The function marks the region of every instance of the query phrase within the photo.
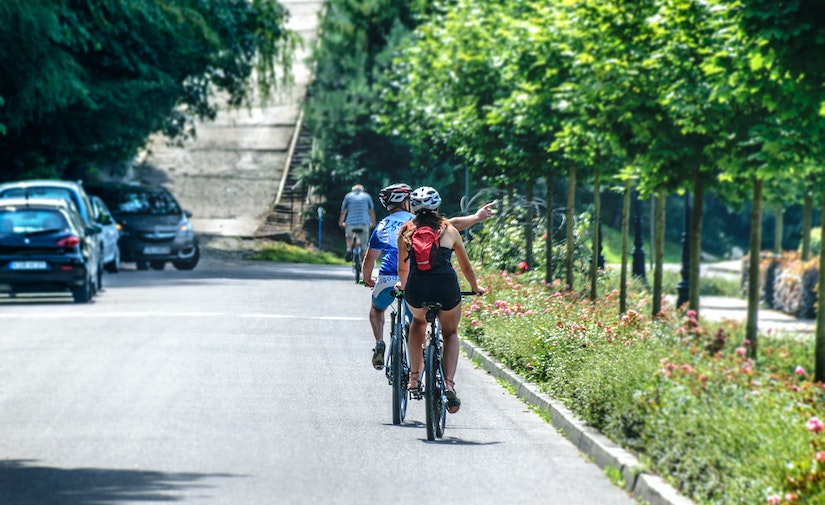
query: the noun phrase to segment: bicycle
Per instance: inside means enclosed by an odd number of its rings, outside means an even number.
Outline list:
[[[418,399],[425,398],[425,410],[427,438],[430,442],[443,436],[446,426],[447,401],[443,367],[443,346],[440,323],[438,319],[438,314],[442,304],[434,302],[424,302],[423,306],[427,309],[426,320],[430,326],[424,348],[424,363],[419,382],[419,394],[411,397]],[[477,293],[471,291],[467,292],[462,291],[460,295],[465,296],[475,295]]]
[[[403,291],[397,290],[392,293],[396,299],[396,303],[393,307],[391,314],[390,341],[390,347],[388,355],[388,360],[385,371],[389,384],[392,388],[392,412],[394,425],[401,424],[405,418],[408,396],[409,364],[408,339],[409,325],[405,320],[405,310],[403,302]]]
[[[360,235],[364,230],[360,228],[354,228],[351,230],[352,238],[351,248],[352,254],[353,269],[355,276],[355,282],[359,283],[361,279],[361,272],[363,259],[361,246]]]

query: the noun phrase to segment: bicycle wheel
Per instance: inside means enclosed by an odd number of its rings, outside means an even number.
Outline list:
[[[353,248],[353,268],[355,276],[355,282],[358,283],[360,282],[362,263],[361,251],[360,247]]]
[[[397,321],[393,326],[391,341],[391,357],[390,357],[392,369],[392,395],[393,425],[401,424],[405,417],[407,402],[407,394],[408,367],[404,345],[404,340],[402,330],[403,326],[401,321]]]
[[[443,382],[441,377],[437,354],[437,349],[435,345],[429,345],[425,351],[424,363],[425,383],[425,405],[426,417],[427,439],[431,441],[442,437],[445,429],[446,412],[445,403],[443,397]]]

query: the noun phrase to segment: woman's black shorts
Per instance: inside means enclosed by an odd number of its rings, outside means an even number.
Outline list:
[[[456,272],[450,268],[436,273],[425,273],[414,270],[410,272],[404,293],[406,302],[411,306],[417,308],[422,308],[425,302],[437,302],[441,304],[442,310],[449,310],[457,306],[461,301],[461,294]]]

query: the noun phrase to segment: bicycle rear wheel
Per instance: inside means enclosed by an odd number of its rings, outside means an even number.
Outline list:
[[[362,263],[361,251],[360,247],[353,249],[353,268],[355,276],[355,284],[360,282]]]
[[[406,357],[403,332],[403,325],[401,321],[397,321],[393,327],[393,334],[391,338],[391,357],[390,357],[392,369],[392,394],[393,424],[397,425],[404,421],[406,411],[408,396],[407,384],[409,369]]]
[[[446,406],[444,401],[443,388],[443,380],[441,376],[437,353],[437,349],[435,345],[431,344],[426,348],[424,357],[425,383],[425,405],[426,417],[427,439],[431,441],[442,437],[445,429],[446,413]]]

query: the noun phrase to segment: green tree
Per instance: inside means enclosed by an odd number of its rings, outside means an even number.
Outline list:
[[[547,187],[551,187],[559,156],[549,151],[559,124],[560,111],[552,97],[554,83],[563,82],[565,68],[563,50],[554,34],[543,29],[552,10],[540,3],[480,3],[461,0],[420,26],[409,43],[403,47],[388,78],[390,92],[386,98],[386,123],[399,132],[419,152],[432,152],[458,158],[496,187],[524,183],[527,194],[528,217],[525,223],[525,246],[528,264],[532,265],[532,217],[534,181],[544,176]],[[546,201],[548,227],[552,227],[552,204]],[[547,266],[549,279],[552,262],[548,259]],[[548,241],[553,229],[547,228]]]
[[[157,0],[89,0],[81,3],[64,0],[10,0],[0,3],[0,61],[7,75],[0,84],[0,94],[7,102],[0,110],[0,122],[7,130],[0,143],[4,179],[36,175],[78,176],[95,167],[121,164],[132,158],[153,132],[164,131],[172,137],[190,132],[193,119],[214,117],[216,90],[225,93],[232,105],[248,102],[252,92],[251,77],[255,76],[261,96],[266,98],[289,73],[295,37],[285,29],[288,12],[274,0],[183,0],[172,2]]]
[[[359,181],[373,194],[386,184],[401,181],[417,186],[427,182],[445,193],[445,187],[454,184],[453,165],[449,158],[440,158],[426,164],[426,169],[418,170],[405,140],[391,132],[381,132],[376,121],[386,84],[380,77],[390,62],[397,46],[407,38],[417,15],[424,13],[418,3],[400,0],[330,0],[326,5],[320,21],[318,42],[313,50],[314,74],[305,105],[305,120],[317,145],[312,168],[303,170],[299,177],[327,199],[328,207],[336,206],[352,184]]]

